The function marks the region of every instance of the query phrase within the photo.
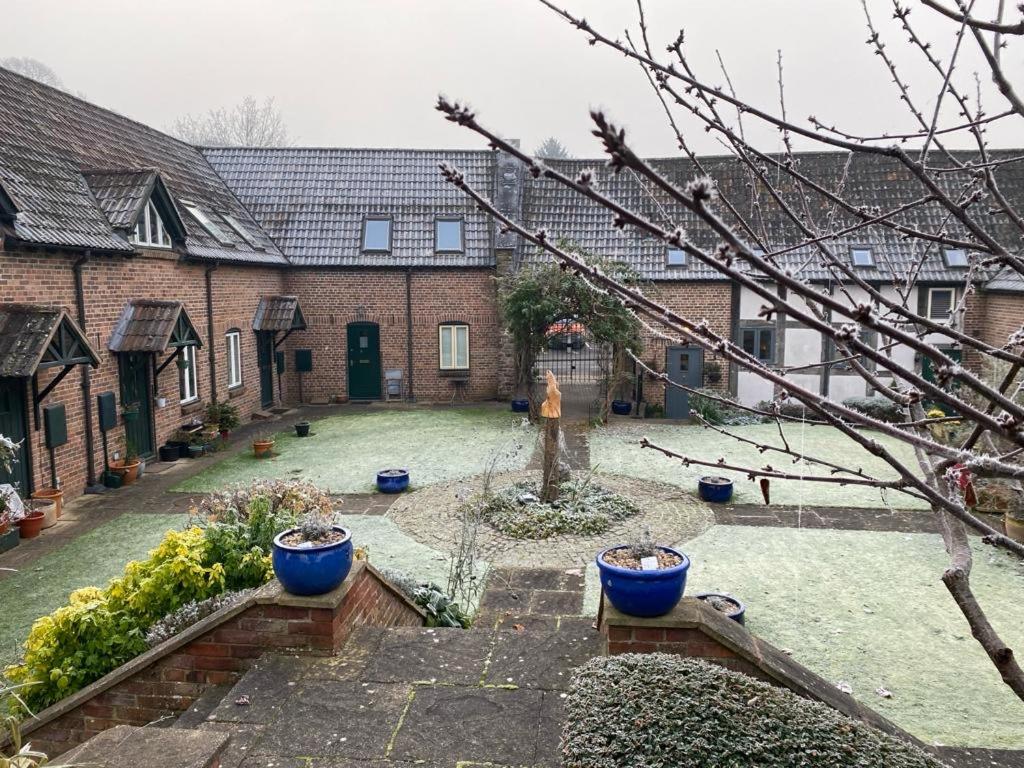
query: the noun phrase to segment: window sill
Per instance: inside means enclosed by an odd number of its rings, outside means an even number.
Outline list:
[[[245,394],[246,390],[245,385],[240,384],[233,387],[229,387],[228,391],[228,395],[229,399],[232,399],[241,396]]]
[[[198,412],[204,408],[203,403],[199,398],[185,402],[182,402],[180,406],[180,411],[182,415],[189,415]]]

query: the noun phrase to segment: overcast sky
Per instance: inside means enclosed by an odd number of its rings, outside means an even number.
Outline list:
[[[533,0],[95,0],[0,0],[4,25],[0,56],[32,56],[51,66],[70,88],[93,102],[166,130],[178,115],[234,104],[246,95],[275,98],[296,145],[322,146],[479,147],[480,139],[445,121],[432,107],[439,91],[472,104],[485,123],[533,150],[549,134],[561,140],[575,156],[596,156],[600,149],[589,133],[588,108],[600,105],[628,129],[636,147],[648,155],[673,155],[676,146],[644,77],[634,65],[606,50],[588,46],[582,35]],[[720,50],[737,89],[758,105],[777,109],[776,49],[783,49],[789,115],[804,122],[810,113],[856,132],[906,129],[908,122],[878,58],[867,48],[863,13],[857,0],[647,0],[652,33],[660,51],[685,27],[692,59],[713,82],[721,82],[714,51]],[[930,77],[891,20],[891,0],[867,0],[893,55],[906,63],[922,105],[933,105],[939,82]],[[562,0],[600,28],[616,35],[636,22],[635,0]],[[920,6],[911,17],[942,52],[951,44],[953,28]],[[1020,46],[1007,52],[1006,72],[1024,87],[1024,60]],[[695,127],[688,135],[692,145],[703,153],[721,152],[720,146]],[[994,145],[1024,145],[1024,137],[992,130]],[[979,62],[971,42],[961,79],[966,81]],[[993,113],[1004,107],[986,80],[986,104]],[[761,133],[769,149],[779,145],[776,133]],[[976,7],[990,9],[995,0],[978,0]]]

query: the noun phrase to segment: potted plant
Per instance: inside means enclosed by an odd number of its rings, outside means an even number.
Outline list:
[[[122,485],[129,485],[136,480],[140,463],[134,443],[130,438],[126,438],[125,459],[114,459],[110,464],[110,470],[120,475]]]
[[[273,540],[272,563],[275,574],[286,591],[298,595],[315,595],[330,592],[342,583],[350,571],[353,557],[353,549],[350,532],[345,528],[332,524],[330,515],[322,512],[311,512],[305,516],[297,527],[289,529],[277,535]]]
[[[722,373],[720,364],[716,361],[709,361],[705,366],[705,375],[708,382],[715,385],[721,381]]]
[[[733,481],[725,477],[708,475],[698,479],[698,489],[701,500],[716,503],[723,503],[727,502],[731,499],[733,491]]]
[[[52,499],[55,504],[55,512],[56,518],[60,518],[62,514],[63,490],[56,488],[51,488],[47,487],[38,489],[31,494],[31,498],[37,500]]]
[[[511,411],[518,413],[529,413],[529,398],[515,398],[511,400]]]
[[[47,529],[52,527],[57,524],[56,502],[51,498],[45,498],[41,499],[32,499],[30,502],[30,509],[43,513],[43,518],[42,529]]]
[[[610,389],[614,392],[616,396],[611,402],[611,410],[614,415],[628,416],[632,412],[633,406],[632,401],[627,398],[630,389],[635,383],[636,379],[635,375],[628,371],[624,370],[618,370],[612,377]]]
[[[722,613],[727,617],[742,625],[745,624],[745,614],[746,606],[738,599],[728,594],[713,592],[703,592],[696,595],[696,598],[701,600],[714,609]]]
[[[295,426],[296,433],[298,437],[307,437],[310,432],[310,422],[304,420],[296,423]]]
[[[222,439],[227,439],[231,431],[237,428],[240,424],[240,419],[238,407],[228,402],[220,403],[210,402],[206,409],[205,423],[216,427]]]
[[[194,435],[190,440],[187,450],[188,452],[189,458],[201,458],[205,453],[205,441],[201,435]]]
[[[624,614],[641,617],[652,617],[666,614],[674,608],[683,595],[690,561],[685,554],[667,546],[655,545],[651,539],[649,531],[645,530],[642,536],[634,543],[614,547],[601,551],[595,559],[600,573],[602,589],[614,607]]]
[[[389,494],[400,493],[408,488],[409,484],[409,473],[408,469],[391,468],[378,471],[376,478],[377,487],[380,492]]]
[[[14,502],[17,498],[15,491],[11,486],[0,487],[0,553],[10,550],[19,543],[19,531],[11,527],[14,517]]]
[[[274,437],[264,434],[259,434],[254,439],[252,444],[255,458],[264,458],[272,456],[275,443]]]
[[[15,521],[20,533],[20,538],[25,539],[31,539],[37,537],[42,529],[45,518],[44,511],[33,509],[26,509],[24,515]]]

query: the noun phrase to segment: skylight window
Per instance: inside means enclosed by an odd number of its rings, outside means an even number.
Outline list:
[[[162,220],[151,198],[143,209],[137,222],[131,238],[132,242],[144,246],[166,248],[171,247],[171,239],[165,228]]]
[[[262,247],[255,238],[244,225],[233,216],[225,213],[221,213],[221,217],[238,236],[254,249],[262,250]]]
[[[233,246],[234,242],[230,239],[225,231],[217,224],[213,221],[212,217],[208,214],[195,203],[188,201],[182,200],[181,204],[200,224],[203,228],[221,244],[227,246]]]
[[[870,267],[874,266],[874,258],[871,248],[856,247],[851,249],[851,260],[854,267]]]
[[[964,249],[944,249],[944,255],[946,266],[952,268],[965,268],[969,266],[969,261],[967,253]]]
[[[362,250],[367,251],[389,252],[391,248],[391,219],[387,217],[368,217],[363,221]]]
[[[687,264],[687,255],[684,250],[676,248],[669,248],[666,253],[666,266],[671,267],[685,267]]]
[[[437,218],[435,222],[435,252],[462,252],[464,248],[463,222],[462,218]]]

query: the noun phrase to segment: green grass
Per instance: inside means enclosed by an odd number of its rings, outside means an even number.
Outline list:
[[[699,426],[688,425],[648,424],[622,424],[592,431],[590,437],[591,463],[598,471],[651,479],[674,484],[695,492],[698,477],[711,474],[728,476],[735,481],[733,504],[764,504],[760,488],[743,474],[697,465],[683,466],[679,461],[639,446],[640,437],[646,436],[655,444],[696,459],[716,462],[721,458],[733,465],[762,468],[769,464],[778,471],[826,476],[828,470],[808,464],[794,464],[792,457],[772,452],[761,454],[754,447]],[[880,490],[868,487],[791,480],[772,480],[770,490],[771,504],[807,506],[925,508],[924,502],[897,492],[889,492],[884,500]],[[785,427],[786,439],[792,449],[843,466],[862,470],[877,478],[892,479],[897,476],[892,468],[831,427],[793,424]],[[777,427],[774,423],[727,428],[730,432],[769,445],[782,446]],[[889,449],[906,465],[916,469],[916,461],[910,448],[886,436],[871,433],[872,437]]]
[[[508,412],[479,408],[441,410],[372,411],[331,416],[312,422],[310,438],[298,438],[292,432],[276,434],[275,457],[271,459],[255,459],[250,450],[226,459],[175,486],[173,490],[188,492],[209,492],[257,478],[304,479],[336,493],[372,492],[375,488],[376,471],[390,467],[409,468],[412,487],[419,487],[482,473],[496,457],[500,469],[506,471],[524,468],[533,449],[536,434],[533,428],[520,426],[521,421]]]
[[[76,538],[56,551],[42,556],[21,571],[0,580],[0,603],[3,619],[0,623],[0,667],[16,661],[20,656],[20,648],[35,620],[63,605],[72,591],[88,586],[104,586],[113,578],[121,574],[127,562],[145,557],[161,540],[168,530],[182,527],[188,515],[180,514],[125,514]]]
[[[686,592],[713,590],[733,593],[747,604],[747,628],[779,648],[791,650],[793,658],[834,683],[845,680],[852,687],[854,696],[924,741],[952,745],[1024,749],[1024,706],[1003,683],[940,580],[948,561],[939,535],[725,526],[717,526],[682,546],[693,561]],[[972,587],[997,630],[1012,649],[1024,650],[1024,568],[1014,557],[975,541]],[[878,687],[890,690],[891,700],[875,694]]]

